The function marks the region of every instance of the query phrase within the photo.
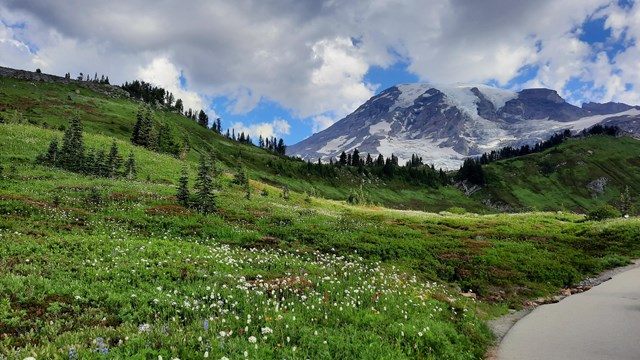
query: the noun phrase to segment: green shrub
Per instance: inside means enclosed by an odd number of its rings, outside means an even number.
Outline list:
[[[600,221],[602,220],[620,217],[621,215],[620,211],[614,207],[610,205],[604,205],[595,209],[588,213],[587,219],[592,220]]]
[[[627,265],[630,263],[630,259],[627,257],[615,254],[611,254],[603,257],[599,260],[600,264],[603,269],[608,269]]]

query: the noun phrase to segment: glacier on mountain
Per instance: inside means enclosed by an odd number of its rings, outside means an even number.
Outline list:
[[[555,133],[565,130],[579,131],[597,124],[616,125],[634,134],[640,134],[640,108],[624,104],[612,103],[603,104],[591,103],[578,107],[567,103],[552,89],[527,89],[517,92],[481,85],[458,84],[450,85],[402,84],[386,89],[370,99],[349,115],[326,129],[288,148],[288,153],[306,159],[327,161],[331,158],[337,158],[343,150],[348,153],[357,148],[362,155],[368,153],[375,157],[381,154],[386,157],[397,156],[402,164],[414,154],[421,156],[425,162],[446,169],[456,169],[466,157],[474,156],[506,146],[520,146],[545,140]]]

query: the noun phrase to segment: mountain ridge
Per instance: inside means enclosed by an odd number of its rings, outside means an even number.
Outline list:
[[[393,153],[403,161],[410,159],[415,153],[436,166],[451,169],[457,168],[466,157],[474,156],[506,146],[532,145],[566,129],[576,132],[597,124],[614,125],[634,134],[640,133],[640,107],[619,103],[587,103],[579,107],[566,102],[555,90],[543,88],[524,89],[518,92],[482,85],[469,84],[439,85],[418,83],[395,85],[375,95],[353,112],[326,129],[296,144],[289,146],[289,154],[309,160],[336,158],[343,151],[348,153],[357,148],[362,153],[389,156]]]

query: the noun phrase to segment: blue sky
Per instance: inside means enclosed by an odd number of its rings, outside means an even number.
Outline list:
[[[223,126],[259,135],[283,137],[288,144],[293,144],[341,119],[378,92],[399,83],[415,82],[446,83],[483,83],[514,90],[530,87],[553,87],[570,103],[617,101],[640,105],[640,48],[636,45],[640,32],[640,6],[633,1],[591,0],[550,0],[528,1],[492,0],[479,2],[459,0],[353,0],[348,2],[281,0],[267,2],[256,0],[196,0],[160,3],[149,0],[116,0],[103,4],[78,0],[63,0],[53,3],[34,0],[3,0],[0,4],[0,65],[28,69],[40,68],[46,72],[57,74],[97,73],[108,75],[115,84],[134,79],[142,79],[169,89],[189,107],[206,109],[211,118],[221,117]]]

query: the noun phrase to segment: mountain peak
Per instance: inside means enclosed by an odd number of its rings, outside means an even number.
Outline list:
[[[397,84],[382,91],[367,101],[355,111],[326,129],[288,148],[290,154],[313,160],[335,158],[343,151],[349,153],[357,148],[362,153],[369,153],[373,156],[380,154],[388,158],[392,153],[403,162],[415,154],[438,167],[456,169],[467,156],[474,156],[506,146],[517,146],[535,143],[546,139],[555,133],[567,129],[578,131],[599,123],[610,123],[615,118],[615,125],[640,130],[640,121],[632,122],[640,118],[640,110],[624,104],[602,106],[588,104],[580,108],[566,102],[555,90],[543,88],[526,89],[516,92],[479,84],[462,84],[440,85],[424,83]]]

